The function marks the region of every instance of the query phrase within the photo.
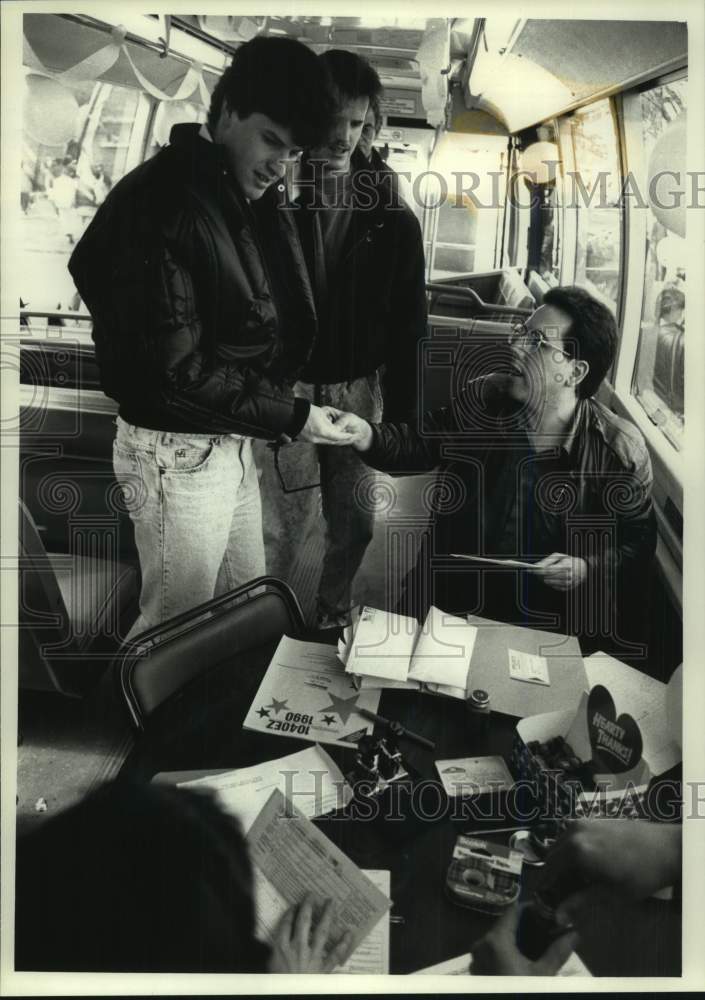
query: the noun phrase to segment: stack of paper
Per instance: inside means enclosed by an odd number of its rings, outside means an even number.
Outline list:
[[[350,800],[352,791],[332,758],[320,746],[316,745],[300,752],[252,766],[223,772],[179,783],[179,787],[210,790],[214,793],[224,811],[239,819],[244,831],[248,831],[274,789],[278,789],[310,819],[343,808]]]
[[[477,629],[462,619],[444,613],[432,606],[423,627],[415,619],[365,606],[344,635],[345,641],[339,644],[339,656],[345,667],[346,673],[354,675],[362,688],[399,687],[417,689],[422,686],[429,691],[462,699],[467,697],[469,670]]]

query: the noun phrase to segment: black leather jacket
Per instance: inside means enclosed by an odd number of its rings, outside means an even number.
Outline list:
[[[605,609],[591,636],[594,648],[617,636],[623,640],[634,634],[633,615],[643,613],[643,599],[649,565],[656,547],[656,528],[651,495],[653,477],[649,455],[639,430],[592,399],[580,399],[562,470],[536,483],[536,498],[566,540],[562,551],[585,558],[589,574],[581,589],[584,614],[577,634],[591,631],[585,624],[592,613]],[[410,425],[384,423],[373,428],[373,447],[361,456],[370,466],[387,472],[412,473],[440,467],[446,497],[433,516],[434,591],[429,594],[428,580],[422,586],[430,601],[449,611],[469,610],[462,579],[463,564],[448,557],[450,553],[464,552],[482,555],[496,554],[505,514],[515,499],[498,488],[515,448],[526,450],[527,440],[505,407],[486,411],[473,430],[468,428],[467,408],[455,406],[424,414],[422,421],[423,434]],[[541,584],[528,583],[536,609],[556,609],[556,592]],[[406,611],[421,614],[426,607],[407,604]],[[419,594],[419,579],[411,587]],[[551,554],[531,552],[532,557]]]
[[[107,196],[73,253],[68,267],[94,321],[93,333],[104,392],[119,402],[121,417],[137,425],[174,432],[235,433],[269,439],[298,433],[308,417],[309,403],[294,399],[292,387],[310,353],[316,330],[315,308],[296,225],[271,191],[251,207],[241,195],[227,166],[223,148],[200,137],[198,125],[175,125],[167,147],[123,178]]]
[[[320,312],[318,341],[302,378],[311,383],[338,383],[369,375],[383,368],[384,419],[409,420],[415,412],[418,396],[417,363],[418,343],[426,334],[426,307],[423,241],[420,226],[413,212],[399,196],[397,175],[377,156],[370,164],[357,149],[351,158],[353,212],[340,260],[329,282],[324,310]],[[296,214],[312,276],[324,269],[321,231],[316,208],[305,207]],[[309,189],[305,202],[314,198]]]

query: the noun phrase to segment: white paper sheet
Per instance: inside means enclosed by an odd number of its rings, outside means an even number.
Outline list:
[[[345,668],[346,672],[399,681],[406,681],[419,627],[418,622],[413,618],[394,614],[365,606],[361,612],[358,624],[355,630]]]
[[[550,681],[547,660],[542,656],[512,649],[508,649],[509,672],[512,679],[525,682],[550,686]]]
[[[499,756],[485,756],[481,757],[437,760],[436,767],[447,795],[451,797],[478,794],[483,792],[513,787],[514,780],[504,759]]]
[[[413,975],[470,975],[472,956],[468,953],[417,971]],[[580,976],[593,977],[576,952],[572,952],[568,959],[558,972],[558,976]]]
[[[477,632],[477,628],[467,623],[464,619],[452,616],[432,606],[418,637],[411,661],[408,675],[410,679],[439,684],[449,687],[467,689],[468,673]]]
[[[390,917],[388,910],[380,919],[376,925],[346,962],[334,970],[337,973],[374,975],[379,974],[389,974]],[[379,890],[390,899],[390,872],[386,870],[368,870],[361,870]]]
[[[192,788],[206,788],[214,791],[220,804],[226,811],[240,820],[244,831],[248,831],[274,788],[278,788],[286,796],[309,818],[320,816],[347,805],[353,793],[334,761],[320,746],[316,745],[299,752],[253,766],[180,783],[179,787]]]
[[[333,917],[331,927],[331,942],[338,941],[347,929],[352,933],[346,962],[389,910],[389,899],[361,871],[354,863],[298,810],[289,804],[279,790],[273,790],[247,835],[247,846],[255,871],[255,901],[258,938],[268,941],[287,907],[298,904],[308,892],[321,904],[328,898],[333,902]]]
[[[376,714],[380,697],[380,690],[358,691],[338,659],[336,647],[324,644],[305,642],[284,636],[280,642],[244,721],[243,728],[315,742],[355,747],[361,735],[372,732],[374,724],[358,714],[357,709],[361,707]]]

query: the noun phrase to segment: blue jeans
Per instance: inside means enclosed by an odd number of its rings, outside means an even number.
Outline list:
[[[320,490],[285,493],[274,470],[271,449],[257,449],[262,471],[261,483],[264,506],[264,531],[268,572],[289,582],[293,579],[304,542],[321,504],[326,526],[325,548],[318,591],[317,607],[320,615],[336,616],[348,612],[352,602],[352,584],[374,532],[374,509],[362,501],[356,491],[364,484],[364,493],[370,493],[376,474],[362,461],[352,447],[318,446],[298,442],[280,449],[279,464],[288,488],[320,482]],[[383,401],[378,375],[374,374],[346,383],[315,385],[299,382],[294,387],[295,395],[317,403],[356,413],[371,422],[380,422],[382,415]]]
[[[133,524],[142,577],[139,617],[131,629],[128,638],[265,573],[259,482],[252,451],[252,439],[236,435],[176,434],[137,427],[118,418],[113,453],[114,470]]]

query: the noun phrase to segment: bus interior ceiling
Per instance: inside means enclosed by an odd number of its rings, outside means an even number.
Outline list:
[[[602,399],[641,428],[651,452],[659,530],[657,563],[643,603],[652,623],[648,670],[665,677],[682,657],[682,514],[683,349],[685,286],[684,224],[679,210],[648,205],[639,213],[619,191],[627,173],[647,190],[650,173],[668,145],[670,170],[684,170],[685,158],[680,128],[686,115],[687,25],[678,21],[525,20],[501,11],[486,18],[227,17],[206,15],[142,16],[127,7],[118,18],[27,13],[23,21],[25,86],[21,268],[21,492],[49,553],[74,553],[77,544],[93,546],[93,554],[136,563],[130,521],[114,498],[110,450],[115,409],[99,388],[90,338],[90,320],[65,268],[73,244],[111,185],[167,141],[171,124],[181,120],[204,121],[207,96],[238,44],[258,33],[298,38],[319,53],[331,47],[353,50],[371,61],[383,81],[383,125],[375,144],[401,177],[401,190],[422,224],[429,285],[429,343],[459,349],[473,337],[525,315],[553,284],[585,285],[614,310],[621,333],[619,354]],[[83,200],[69,234],[59,230],[46,192],[49,164],[69,149],[78,163]],[[311,533],[297,569],[300,595],[305,607],[314,595],[322,542],[320,522]],[[384,525],[381,517],[359,577],[360,589],[373,594],[384,574]],[[454,391],[450,368],[430,366],[424,371],[423,402],[436,406]],[[575,177],[590,187],[607,171],[606,204],[599,208],[574,201]],[[416,513],[422,486],[410,479],[399,482],[401,502]],[[675,318],[658,309],[668,288],[684,304]],[[538,170],[529,200],[524,173]]]

